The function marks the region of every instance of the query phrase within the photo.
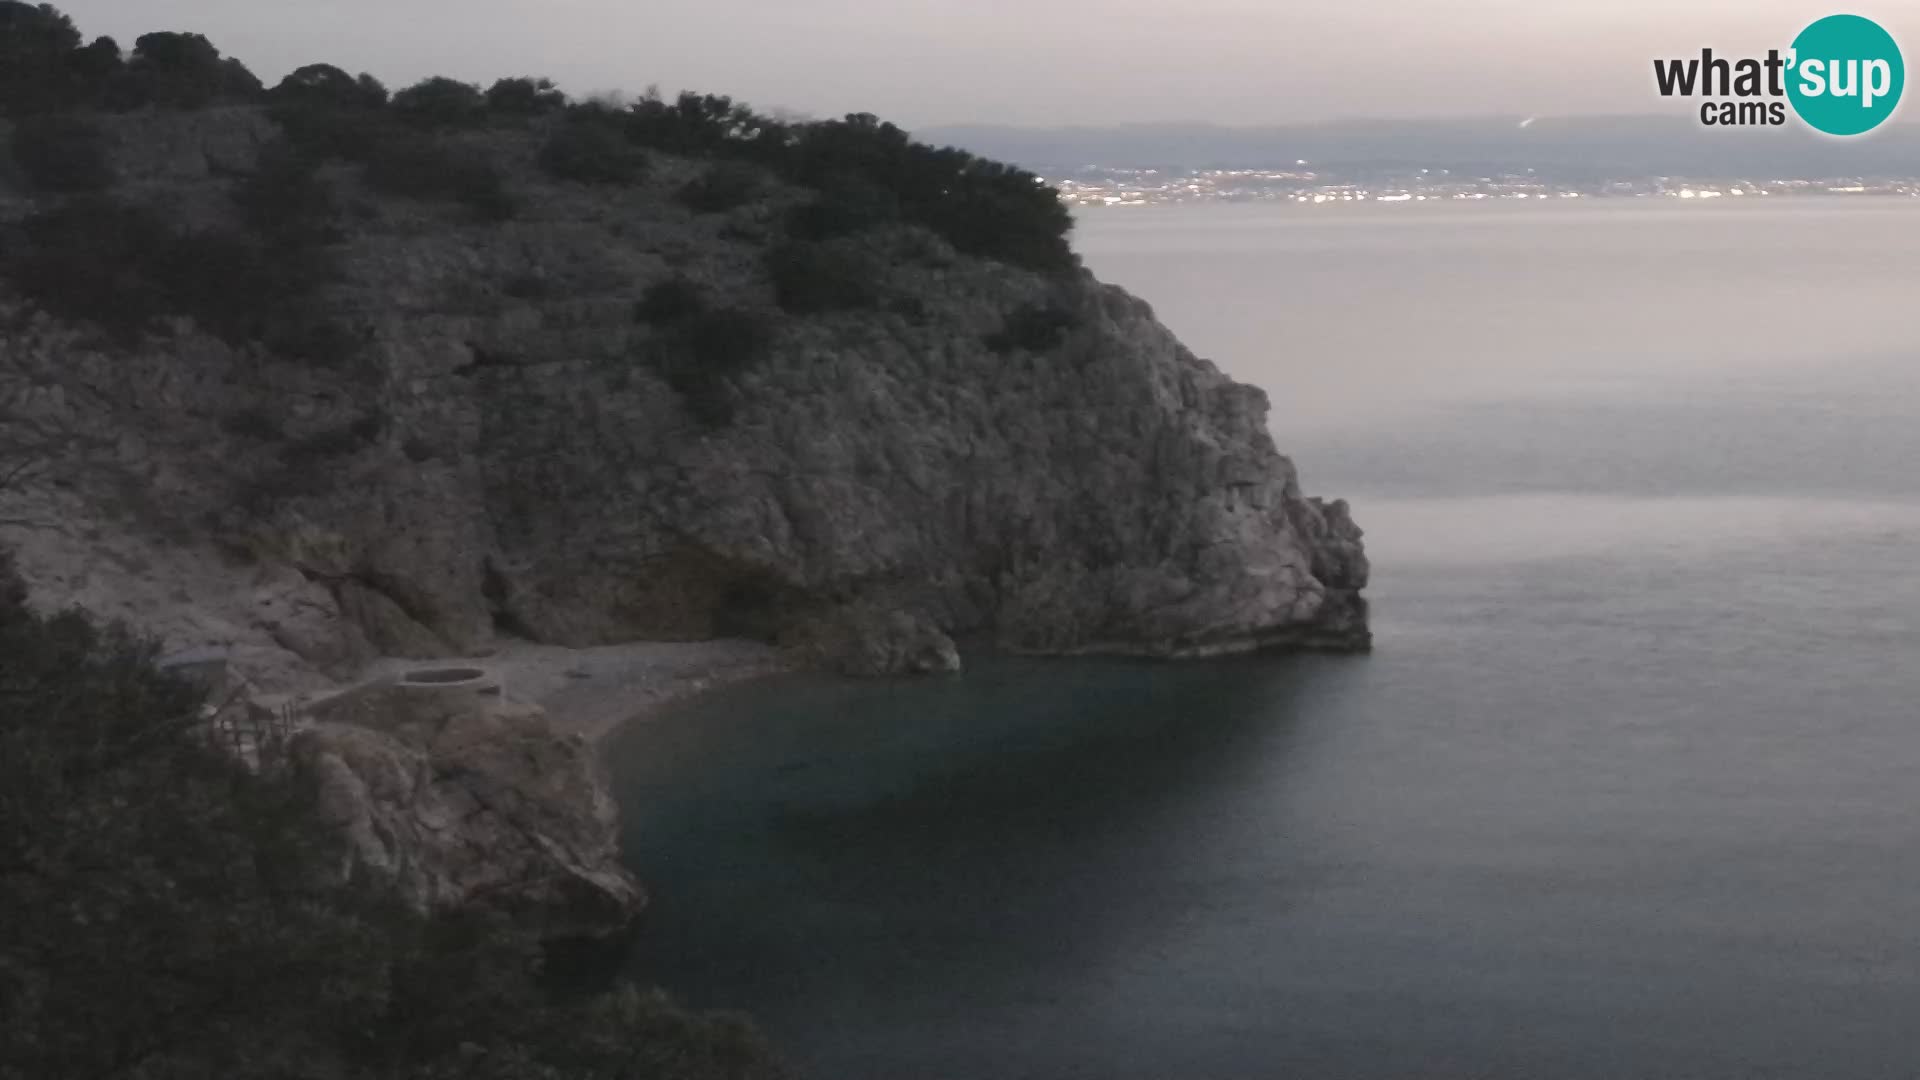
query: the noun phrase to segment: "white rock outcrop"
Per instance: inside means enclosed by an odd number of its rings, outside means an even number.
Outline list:
[[[645,894],[619,862],[616,812],[590,744],[582,736],[561,734],[538,707],[459,690],[413,687],[389,681],[358,688],[315,706],[288,748],[293,761],[316,785],[322,812],[340,831],[340,873],[379,881],[422,910],[491,907],[550,938],[603,935],[625,929],[644,907]]]

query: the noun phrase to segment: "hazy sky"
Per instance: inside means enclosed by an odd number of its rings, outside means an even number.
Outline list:
[[[1906,46],[1909,64],[1920,63],[1920,0],[1877,0],[1857,6],[1799,0],[287,0],[68,0],[60,4],[89,35],[109,33],[129,47],[137,34],[156,29],[202,31],[270,83],[295,66],[318,59],[373,73],[397,86],[434,73],[480,81],[506,74],[549,74],[571,91],[697,88],[819,115],[869,110],[913,126],[966,121],[1041,124],[1200,120],[1245,124],[1375,116],[1663,112],[1672,109],[1652,91],[1650,60],[1657,56],[1784,47],[1805,23],[1843,9],[1877,18]]]

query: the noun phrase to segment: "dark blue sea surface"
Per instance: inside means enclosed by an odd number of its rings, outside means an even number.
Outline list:
[[[623,733],[610,748],[633,864],[657,896],[634,966],[695,1004],[749,1010],[809,1078],[1435,1078],[1896,1077],[1920,1074],[1920,322],[1839,294],[1920,287],[1920,207],[1857,207],[1549,209],[1532,221],[1509,213],[1301,219],[1294,208],[1219,208],[1087,221],[1082,239],[1095,270],[1139,289],[1200,350],[1274,394],[1276,439],[1298,459],[1309,491],[1350,496],[1375,558],[1376,653],[1362,657],[1257,657],[1189,664],[980,657],[957,679],[864,683],[804,676],[726,691]],[[1435,312],[1410,318],[1398,360],[1368,352],[1342,379],[1288,348],[1342,340],[1315,270],[1372,282],[1381,309],[1442,289],[1461,337],[1436,339]],[[1699,286],[1686,262],[1634,255],[1663,243],[1727,269],[1711,289],[1726,305],[1682,329],[1651,282],[1615,278],[1623,259],[1682,294]],[[1381,349],[1377,319],[1347,331],[1351,349]],[[1788,275],[1774,261],[1795,253],[1834,277]],[[1555,344],[1553,318],[1603,308]],[[1563,268],[1611,252],[1585,280]]]

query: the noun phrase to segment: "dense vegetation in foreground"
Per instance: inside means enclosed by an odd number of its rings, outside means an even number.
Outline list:
[[[46,618],[31,612],[12,566],[0,561],[0,1017],[0,1079],[189,1080],[715,1080],[777,1076],[769,1054],[742,1020],[682,1013],[656,995],[629,988],[592,996],[552,991],[542,983],[542,947],[506,924],[455,915],[427,918],[402,907],[365,882],[337,882],[326,863],[332,848],[302,778],[274,768],[258,774],[206,739],[199,691],[152,666],[150,648],[72,613]]]

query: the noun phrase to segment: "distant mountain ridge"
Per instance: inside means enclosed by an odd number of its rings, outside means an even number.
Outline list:
[[[1687,115],[1550,118],[1504,117],[1426,120],[1355,120],[1306,125],[1239,127],[1202,123],[1027,128],[985,124],[954,125],[923,129],[917,136],[934,144],[948,144],[1052,174],[1087,168],[1285,168],[1303,161],[1318,172],[1359,175],[1430,167],[1480,173],[1535,171],[1544,177],[1573,182],[1670,175],[1710,178],[1920,177],[1920,123],[1894,123],[1871,135],[1851,140],[1820,136],[1799,127],[1712,128]]]

